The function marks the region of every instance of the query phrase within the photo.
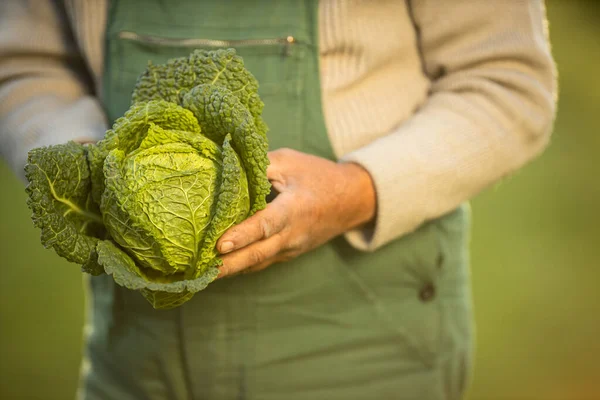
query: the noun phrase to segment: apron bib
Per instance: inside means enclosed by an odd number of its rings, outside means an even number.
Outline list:
[[[467,246],[469,218],[467,205],[448,215],[423,226],[419,230],[369,254],[352,249],[342,237],[290,262],[274,265],[261,272],[216,281],[186,304],[174,310],[154,310],[139,293],[118,287],[109,276],[91,277],[91,310],[81,397],[88,399],[246,399],[267,400],[400,398],[405,399],[457,399],[462,395],[470,368],[471,338],[471,310]],[[171,58],[185,56],[197,48],[234,47],[259,82],[271,149],[286,147],[334,160],[322,113],[319,74],[318,21],[318,0],[260,1],[122,0],[110,2],[103,99],[111,123],[128,109],[133,86],[149,60],[161,64]]]

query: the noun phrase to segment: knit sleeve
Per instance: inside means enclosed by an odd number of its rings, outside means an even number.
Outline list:
[[[425,72],[431,81],[431,90],[427,100],[413,116],[391,133],[343,157],[342,161],[359,163],[371,174],[377,194],[377,216],[373,226],[354,230],[345,235],[355,248],[368,251],[376,249],[395,239],[413,231],[425,222],[446,214],[473,197],[485,188],[512,173],[540,154],[548,144],[555,116],[557,87],[555,66],[550,50],[544,4],[542,0],[513,0],[509,1],[463,0],[444,2],[429,0],[410,1]]]
[[[79,141],[93,141],[101,138],[106,129],[106,121],[101,105],[93,94],[93,84],[73,39],[62,2],[49,0],[30,1],[5,0],[0,3],[0,154],[14,171],[23,179],[23,167],[26,161],[27,153],[32,148],[74,140]]]

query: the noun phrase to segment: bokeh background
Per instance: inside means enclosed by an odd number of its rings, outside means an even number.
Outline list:
[[[484,192],[473,201],[474,229],[472,248],[473,260],[473,292],[476,306],[477,340],[476,369],[468,400],[600,400],[600,178],[600,163],[596,158],[600,152],[600,0],[547,0],[552,44],[560,75],[559,111],[552,143],[545,154],[513,177]],[[81,275],[77,266],[65,262],[39,244],[39,233],[32,226],[22,185],[0,161],[0,399],[29,399],[60,400],[73,398],[77,383],[80,358],[84,300]]]

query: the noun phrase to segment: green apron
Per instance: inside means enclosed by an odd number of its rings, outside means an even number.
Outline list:
[[[82,382],[81,394],[84,399],[242,399],[246,400],[367,399],[459,399],[463,393],[470,373],[472,338],[468,254],[468,210],[465,206],[374,252],[358,252],[341,237],[290,262],[274,265],[261,272],[216,281],[179,309],[155,311],[139,293],[122,289],[105,276],[91,278],[92,291],[89,335],[86,342],[87,372]],[[191,53],[192,48],[235,47],[259,82],[271,148],[288,147],[334,160],[323,119],[319,83],[318,1],[262,1],[124,0],[112,1],[107,32],[105,80],[103,99],[111,122],[127,110],[133,85],[149,60],[158,63]]]

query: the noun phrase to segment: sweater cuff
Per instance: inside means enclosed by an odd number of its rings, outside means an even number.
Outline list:
[[[369,172],[375,188],[377,201],[377,214],[374,221],[364,226],[346,232],[344,236],[349,243],[355,248],[362,251],[373,251],[385,245],[394,239],[415,229],[424,221],[419,221],[419,215],[411,212],[406,208],[419,199],[410,196],[410,173],[406,168],[391,170],[397,163],[391,166],[388,158],[382,156],[382,144],[379,140],[371,144],[348,154],[341,158],[340,162],[351,162],[359,164]],[[410,165],[410,159],[403,159],[404,166]]]
[[[364,251],[373,251],[396,239],[413,232],[426,222],[451,211],[467,199],[469,190],[457,180],[457,176],[465,175],[464,171],[476,171],[478,161],[485,165],[484,160],[490,161],[489,143],[471,139],[479,136],[467,119],[456,117],[443,109],[435,108],[415,116],[396,130],[342,157],[340,161],[357,163],[367,170],[371,176],[375,188],[377,201],[377,215],[371,224],[346,232],[345,237],[354,248]],[[466,133],[467,138],[457,135],[451,135],[453,130]],[[435,116],[429,114],[435,110]]]

